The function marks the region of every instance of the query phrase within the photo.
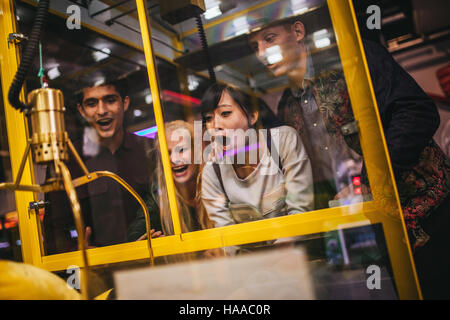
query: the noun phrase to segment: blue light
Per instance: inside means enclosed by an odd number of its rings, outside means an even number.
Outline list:
[[[0,249],[6,248],[10,247],[10,244],[7,242],[0,242]]]
[[[138,131],[137,131],[133,133],[139,136],[146,136],[151,134],[155,134],[157,131],[157,127],[155,126],[148,128]]]
[[[70,234],[71,238],[78,238],[78,235],[76,230],[70,230]]]

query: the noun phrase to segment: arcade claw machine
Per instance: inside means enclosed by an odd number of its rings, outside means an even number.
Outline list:
[[[7,211],[16,216],[16,225],[2,226],[3,233],[19,230],[21,240],[14,243],[24,261],[16,265],[32,265],[62,279],[87,299],[104,296],[110,299],[343,299],[422,299],[363,45],[351,0],[275,0],[107,1],[50,1],[45,19],[39,12],[39,0],[5,0],[0,3],[2,111],[2,162],[10,169],[0,185],[3,194],[13,203]],[[244,163],[219,163],[220,176],[206,175],[214,171],[209,153],[216,142],[206,133],[226,127],[231,113],[214,106],[204,106],[211,86],[233,88],[234,100],[249,104],[232,109],[249,119],[247,129],[272,131],[272,138],[288,132],[271,147],[257,136],[255,144],[244,134],[242,148],[229,148],[227,140],[221,146],[224,157],[232,161],[242,154]],[[34,33],[37,16],[44,20],[41,34],[35,41],[35,49],[16,95],[24,107],[13,107],[7,94]],[[265,162],[279,162],[274,174],[258,186],[267,187],[257,204],[250,204],[256,193],[255,182]],[[342,112],[342,105],[353,110],[354,119],[346,122],[345,114],[340,127],[333,127],[319,115]],[[295,49],[276,39],[289,30],[296,32]],[[254,163],[246,163],[251,152],[258,154]],[[295,120],[316,119],[301,127]],[[293,106],[285,108],[289,103],[303,107],[303,115]],[[174,128],[184,130],[174,141]],[[279,158],[266,154],[267,149],[278,153]],[[256,113],[259,126],[250,121]],[[283,73],[280,66],[290,61]],[[300,79],[295,89],[294,75]]]

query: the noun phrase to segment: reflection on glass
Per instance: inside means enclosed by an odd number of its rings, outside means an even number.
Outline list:
[[[42,39],[42,63],[49,86],[60,90],[64,93],[66,127],[70,138],[88,171],[109,171],[121,177],[143,198],[150,190],[156,161],[153,157],[154,135],[138,134],[155,126],[152,107],[152,101],[148,83],[144,55],[140,50],[113,40],[88,28],[70,30],[66,28],[65,20],[50,13],[46,30]],[[113,179],[103,177],[76,188],[86,230],[86,242],[89,248],[123,243],[127,241],[127,232],[135,218],[140,206],[137,200],[124,188]],[[77,250],[77,234],[70,204],[64,191],[54,191],[38,196],[47,201],[42,227],[44,251],[47,255]],[[21,2],[17,4],[19,20],[18,27],[25,35],[29,32],[35,10],[33,6]],[[36,182],[40,184],[51,181],[57,177],[53,165],[50,163],[36,168]],[[67,164],[73,180],[86,174],[71,153]],[[30,76],[26,85],[29,91],[41,86],[38,76]],[[151,225],[157,230],[161,230],[159,212],[152,212]],[[168,73],[173,66],[163,61],[159,65],[161,71]],[[40,67],[38,57],[30,73],[36,75]],[[167,89],[175,89],[174,85],[167,85]],[[162,81],[163,86],[168,82]]]
[[[219,84],[204,88],[200,97],[203,101],[199,112],[204,122],[203,143],[206,139],[201,196],[210,217],[217,227],[278,216],[357,203],[371,199],[369,186],[365,173],[357,126],[354,118],[331,21],[325,1],[282,1],[257,8],[208,27],[206,31],[210,46],[210,55],[216,56],[214,65],[217,77],[226,90],[218,90]],[[183,66],[197,70],[208,69],[203,61],[181,58],[177,59]],[[200,44],[192,39],[187,45],[195,52],[189,56],[202,55]],[[279,169],[276,173],[266,176],[259,171],[270,170],[273,163]],[[188,75],[189,89],[193,88],[192,75]],[[265,142],[268,132],[275,143]],[[267,149],[277,152],[275,158]],[[181,25],[188,26],[190,21],[185,21]],[[207,161],[222,162],[210,165]],[[249,7],[244,1],[241,5]],[[185,40],[194,36],[189,34]]]
[[[246,244],[238,247],[235,256],[207,260],[204,255],[191,254],[189,259],[181,260],[191,262],[160,268],[141,268],[133,270],[122,270],[114,273],[115,298],[122,299],[189,299],[193,300],[216,299],[318,299],[322,300],[335,299],[370,299],[374,300],[399,299],[393,279],[392,269],[388,258],[383,230],[380,224],[347,228],[343,225],[339,230],[299,237],[277,239],[273,241]],[[164,264],[164,259],[155,259]],[[231,248],[225,247],[225,251],[229,252]]]
[[[351,106],[327,8],[324,1],[283,1],[289,10],[278,10],[275,17],[272,10],[281,4],[273,3],[231,18],[232,32],[222,34],[220,39],[209,38],[212,50],[219,50],[215,68],[220,84],[214,84],[203,74],[204,67],[190,64],[192,60],[177,60],[180,66],[156,57],[163,108],[163,116],[169,129],[166,133],[172,164],[172,174],[176,186],[181,232],[187,232],[304,212],[363,201],[370,192],[362,171],[362,160],[357,133],[352,126]],[[154,237],[174,234],[173,219],[168,201],[152,109],[153,98],[148,87],[143,53],[89,30],[70,32],[59,27],[65,21],[51,15],[48,31],[43,39],[44,65],[51,86],[63,90],[67,111],[66,119],[69,135],[89,171],[106,170],[119,174],[145,199],[149,209]],[[100,179],[77,188],[86,225],[89,247],[104,246],[143,239],[145,232],[143,213],[136,200],[113,180]],[[75,250],[77,236],[67,199],[63,192],[51,192],[44,196],[49,203],[44,220],[44,246],[48,254]],[[21,3],[19,27],[26,31],[31,27],[25,17],[34,10],[31,6]],[[55,176],[50,166],[38,169],[41,182]],[[72,158],[68,166],[74,179],[84,174]],[[168,136],[183,129],[189,133],[188,138],[174,141]],[[67,55],[49,45],[56,42],[63,48],[73,48]],[[226,9],[212,0],[207,6],[211,11]],[[30,78],[27,84],[29,89],[40,86],[37,79]],[[348,127],[349,134],[344,134],[340,127]],[[220,24],[206,29],[220,29]],[[180,24],[190,24],[192,18]],[[228,8],[228,15],[235,11]]]
[[[201,210],[205,209],[210,221],[217,227],[357,203],[371,199],[355,122],[326,1],[285,0],[264,5],[241,1],[231,8],[218,1],[206,1],[205,21],[214,19],[219,11],[226,20],[204,26],[218,84],[207,79],[206,70],[210,70],[192,18],[178,23],[181,29],[188,30],[182,41],[190,51],[174,59],[178,64],[178,78],[171,78],[173,90],[162,89],[163,115],[167,125],[172,120],[182,120],[199,129],[199,121],[203,121],[201,133],[193,134],[193,145],[200,145],[202,149],[193,148],[191,158],[199,168],[196,196],[203,201]],[[168,77],[167,73],[158,73],[160,80]],[[175,183],[179,172],[172,170]],[[173,234],[173,228],[162,232],[166,234]],[[185,223],[183,213],[180,219],[181,226]],[[158,181],[156,191],[165,181]],[[197,212],[196,217],[204,216],[201,212]],[[186,229],[193,231],[203,228]]]
[[[170,165],[179,217],[174,217],[170,207],[166,180],[161,159],[161,148],[152,108],[154,97],[148,88],[147,71],[142,52],[89,30],[66,32],[63,20],[51,15],[48,31],[43,39],[45,68],[51,86],[63,90],[67,109],[67,128],[76,148],[89,171],[106,170],[116,173],[132,186],[144,200],[150,213],[151,235],[164,246],[164,240],[183,239],[175,231],[178,224],[182,233],[213,234],[215,240],[233,233],[233,228],[210,229],[368,201],[371,195],[347,86],[326,1],[310,0],[254,1],[243,0],[233,6],[216,0],[207,2],[203,19],[225,18],[205,26],[213,66],[209,66],[196,32],[194,18],[167,29],[178,36],[178,30],[192,30],[181,35],[185,51],[175,49],[174,60],[155,57]],[[314,285],[315,297],[323,299],[340,298],[397,298],[381,224],[356,228],[347,225],[330,232],[296,237],[292,239],[277,239],[169,256],[157,257],[157,263],[185,262],[225,256],[231,259],[286,247],[304,248]],[[145,217],[136,200],[114,180],[100,179],[76,189],[87,229],[86,241],[90,248],[143,240],[146,236]],[[50,192],[44,196],[49,203],[43,221],[44,244],[47,255],[75,250],[77,237],[67,197],[63,192]],[[367,284],[370,266],[379,267],[383,291],[371,291]],[[40,169],[39,180],[44,181],[56,176],[50,165]],[[79,166],[72,158],[68,165],[73,178],[84,175]],[[38,79],[30,77],[27,84],[28,90],[39,86]],[[33,9],[21,2],[19,13],[25,15]],[[204,70],[216,72],[217,83],[212,83]],[[31,28],[24,16],[19,20],[21,29]],[[324,210],[304,215],[318,220]],[[205,240],[206,246],[213,247],[218,244]],[[324,214],[345,212],[329,209]],[[162,19],[155,10],[151,18]],[[321,230],[328,229],[328,221],[324,221]],[[259,229],[256,236],[266,236]],[[270,220],[275,224],[284,218]]]
[[[299,248],[306,253],[307,266],[314,289],[314,298],[322,300],[331,299],[397,299],[398,295],[393,279],[392,268],[388,258],[386,244],[382,227],[380,224],[359,227],[340,229],[333,231],[305,236],[279,239],[269,242],[262,242],[224,249],[228,252],[234,250],[236,255],[250,255],[271,250],[281,250],[285,248]]]

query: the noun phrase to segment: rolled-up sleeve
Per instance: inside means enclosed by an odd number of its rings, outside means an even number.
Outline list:
[[[279,145],[280,156],[287,194],[286,195],[286,203],[288,210],[288,214],[293,214],[301,212],[305,212],[313,210],[314,202],[313,181],[311,163],[300,137],[295,129],[291,127],[285,126],[282,128],[283,132],[274,132],[275,143]],[[277,137],[279,141],[276,141]]]

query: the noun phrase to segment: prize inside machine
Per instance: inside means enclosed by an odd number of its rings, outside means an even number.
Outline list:
[[[30,225],[36,233],[29,250],[39,257],[38,263],[13,264],[0,260],[10,272],[5,285],[0,281],[0,290],[20,281],[19,296],[31,286],[30,298],[38,298],[47,280],[54,286],[49,298],[102,299],[380,299],[417,298],[419,294],[392,183],[368,81],[349,1],[294,0],[270,1],[233,0],[133,1],[29,1],[14,1],[18,36],[12,42],[21,53],[19,66],[8,92],[8,103],[24,117],[30,129],[13,173],[0,184],[0,190],[31,192],[36,198],[26,206],[35,219]],[[216,204],[200,201],[208,193],[206,168],[196,162],[173,166],[173,154],[181,149],[170,142],[175,127],[193,132],[189,146],[195,152],[199,128],[201,153],[217,141],[204,139],[211,108],[205,111],[202,101],[211,85],[232,87],[243,117],[251,118],[246,110],[258,110],[262,130],[287,133],[274,146],[245,138],[242,148],[229,149],[222,143],[225,158],[267,149],[268,164],[279,162],[274,175],[262,175],[258,189],[248,179],[229,174],[221,163],[212,172],[218,193],[211,197],[215,202],[224,200],[225,210],[214,212]],[[320,120],[321,113],[349,106],[350,101],[357,120],[342,118],[339,143],[333,140],[331,119]],[[304,31],[293,48],[282,43],[268,44],[278,35],[295,25]],[[79,12],[81,28],[70,28],[67,7],[73,4]],[[302,75],[303,90],[293,88],[290,70],[298,69]],[[19,277],[27,267],[40,274],[41,283]],[[311,160],[311,166],[304,170],[299,160],[301,147]],[[302,131],[300,123],[305,118],[312,120],[311,125]],[[32,171],[34,178],[25,183],[22,178]],[[258,179],[258,165],[253,166],[253,179]],[[214,218],[227,211],[226,221]],[[244,109],[240,101],[258,109]],[[1,215],[3,231],[8,215]],[[194,176],[187,183],[182,179],[187,174]],[[26,99],[20,95],[23,86],[27,91]]]

